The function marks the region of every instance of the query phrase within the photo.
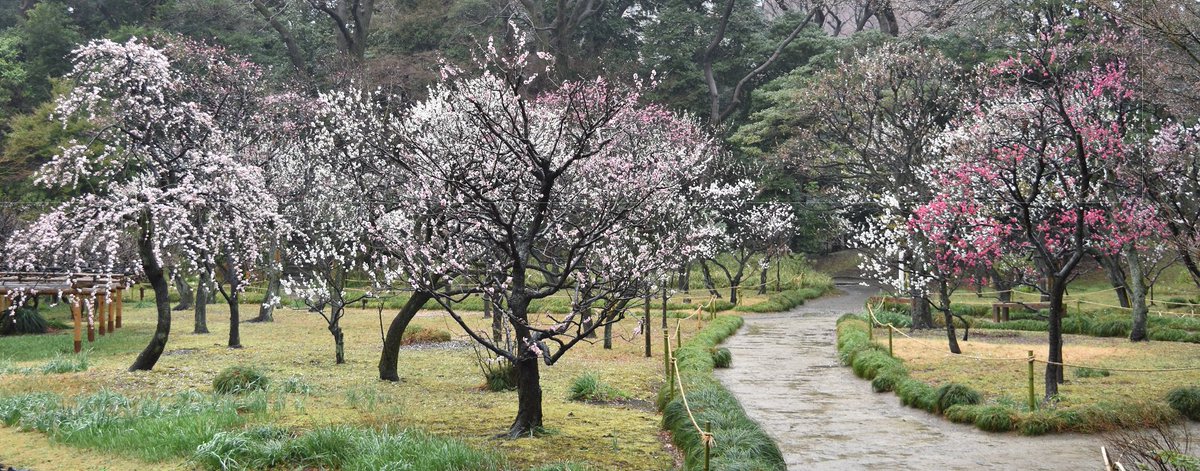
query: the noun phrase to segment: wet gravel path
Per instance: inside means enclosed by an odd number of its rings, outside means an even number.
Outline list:
[[[819,299],[786,313],[746,316],[746,325],[723,344],[732,351],[734,361],[731,369],[717,370],[716,376],[739,398],[751,418],[759,422],[778,443],[791,470],[892,469],[965,470],[991,469],[1034,470],[1068,470],[1101,468],[1099,449],[1102,443],[1098,437],[1070,434],[1035,437],[987,433],[968,426],[955,424],[923,411],[902,406],[894,393],[874,394],[868,381],[857,378],[837,361],[835,345],[835,321],[842,313],[859,311],[872,290],[857,286],[839,286],[845,295]]]

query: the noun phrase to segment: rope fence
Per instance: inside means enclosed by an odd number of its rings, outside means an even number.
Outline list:
[[[1055,362],[1037,358],[1032,350],[1028,351],[1025,357],[991,357],[961,353],[954,354],[908,334],[891,323],[882,323],[875,316],[875,308],[868,303],[866,307],[869,319],[868,338],[874,344],[874,330],[875,326],[888,328],[888,354],[894,358],[893,333],[897,333],[910,340],[924,349],[942,354],[947,357],[985,361],[1004,361],[1022,362],[1028,365],[1027,377],[1028,375],[1029,406],[1030,410],[1035,410],[1037,406],[1035,391],[1034,363],[1081,369],[1101,370],[1121,372],[1148,373],[1182,372],[1187,371],[1200,371],[1200,366],[1173,367],[1159,368],[1131,368],[1109,367],[1062,362]]]
[[[705,428],[701,428],[690,406],[670,338],[669,328],[663,329],[666,372],[672,395],[677,387],[683,405],[691,423],[705,447],[704,471],[710,471],[711,452],[716,443],[711,430],[711,423],[706,424]],[[696,312],[686,318],[676,320],[675,330],[676,346],[680,345],[681,336],[680,329],[682,322],[693,317],[697,317],[698,327],[705,309],[713,310],[713,317],[716,311],[712,309],[717,296],[711,296],[707,304],[697,308]]]

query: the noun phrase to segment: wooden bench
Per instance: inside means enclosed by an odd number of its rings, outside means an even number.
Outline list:
[[[1010,320],[1010,308],[1026,309],[1037,310],[1049,308],[1049,303],[1037,302],[1033,303],[1000,302],[992,304],[992,308],[993,322],[1001,322],[1001,318],[1006,322]]]

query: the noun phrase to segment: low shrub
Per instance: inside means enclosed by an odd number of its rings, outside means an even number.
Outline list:
[[[874,392],[890,392],[895,390],[899,382],[907,377],[907,371],[900,367],[887,368],[878,372],[871,384]]]
[[[485,383],[484,381],[483,389],[494,392],[509,391],[517,389],[517,372],[512,363],[502,358],[497,358],[490,361],[483,370]]]
[[[853,357],[851,365],[852,369],[857,376],[869,380],[874,379],[879,371],[886,368],[898,366],[901,363],[896,359],[881,351],[876,349],[864,349],[859,352]]]
[[[923,382],[910,378],[906,378],[896,385],[895,391],[904,405],[925,410],[929,412],[934,412],[936,407],[937,399],[936,390]]]
[[[568,399],[576,401],[609,401],[628,398],[628,394],[623,392],[600,380],[597,375],[590,373],[585,373],[572,381],[568,394]]]
[[[429,329],[414,325],[409,327],[404,333],[401,340],[401,345],[407,345],[449,342],[452,338],[451,332],[437,329]]]
[[[1169,392],[1166,399],[1170,406],[1184,416],[1192,420],[1200,421],[1200,387],[1183,387],[1174,389]]]
[[[223,370],[213,379],[213,390],[218,393],[227,394],[238,394],[249,391],[266,389],[268,383],[268,379],[263,373],[252,367],[234,365]]]
[[[1064,421],[1061,414],[1057,411],[1043,409],[1038,410],[1022,415],[1019,419],[1019,424],[1017,428],[1022,435],[1031,436],[1036,436],[1059,431],[1063,428]]]
[[[715,368],[727,368],[731,367],[732,355],[729,349],[721,347],[723,348],[716,348],[712,349],[712,356]]]
[[[957,405],[975,405],[981,403],[981,395],[976,391],[964,385],[953,383],[948,383],[939,387],[936,391],[935,412],[940,413],[945,411],[951,407]]]
[[[1105,320],[1094,324],[1089,331],[1089,335],[1100,337],[1124,337],[1129,335],[1131,328],[1131,321],[1127,320]]]
[[[974,425],[979,407],[974,405],[957,404],[949,407],[944,411],[944,415],[949,420],[956,423]]]
[[[49,323],[36,309],[28,307],[20,307],[11,313],[8,311],[0,312],[0,335],[5,335],[42,334],[47,332],[49,328]]]
[[[753,312],[757,313],[776,312],[786,311],[803,304],[807,300],[814,299],[824,294],[828,289],[812,287],[802,288],[787,290],[769,296],[767,300],[749,305],[740,305],[733,308],[737,312]]]
[[[1016,424],[1015,419],[1015,411],[1009,407],[998,405],[992,405],[979,408],[976,412],[974,425],[981,430],[992,432],[1005,432],[1013,430]]]

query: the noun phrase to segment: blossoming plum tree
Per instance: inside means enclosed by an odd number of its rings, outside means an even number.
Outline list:
[[[46,263],[81,272],[85,259],[100,253],[105,271],[121,270],[129,260],[121,259],[120,242],[125,233],[134,232],[141,273],[154,288],[158,320],[154,336],[129,369],[151,370],[162,353],[170,333],[171,313],[163,259],[175,251],[198,265],[212,266],[221,260],[228,269],[228,280],[243,280],[248,274],[243,257],[260,237],[259,228],[268,227],[274,212],[261,210],[272,198],[263,191],[261,172],[238,157],[256,144],[261,130],[247,128],[258,106],[260,68],[219,48],[169,36],[155,41],[162,44],[156,48],[135,38],[123,44],[105,40],[92,41],[73,52],[72,90],[56,104],[61,119],[84,118],[92,123],[87,134],[63,149],[37,173],[39,184],[72,189],[80,194],[45,214],[8,244],[11,265],[27,268]],[[245,285],[235,281],[235,290]]]
[[[375,242],[394,265],[389,276],[428,294],[480,345],[511,362],[517,371],[518,412],[506,435],[512,438],[534,434],[543,424],[539,361],[551,366],[597,328],[621,320],[629,303],[644,296],[645,285],[663,283],[668,270],[685,260],[707,255],[713,233],[704,215],[693,212],[685,189],[699,187],[696,176],[705,175],[718,147],[694,120],[671,113],[661,106],[643,104],[639,86],[623,86],[601,79],[563,83],[555,90],[535,95],[527,86],[540,71],[530,66],[520,33],[514,54],[501,53],[490,43],[478,59],[478,73],[446,69],[445,78],[399,122],[399,152],[388,152],[389,169],[370,178],[399,179],[404,190],[375,225]],[[493,300],[494,315],[504,316],[512,328],[516,346],[512,351],[471,329],[455,307],[455,302],[476,294]],[[571,296],[572,312],[543,324],[530,315],[530,303],[560,293]]]

